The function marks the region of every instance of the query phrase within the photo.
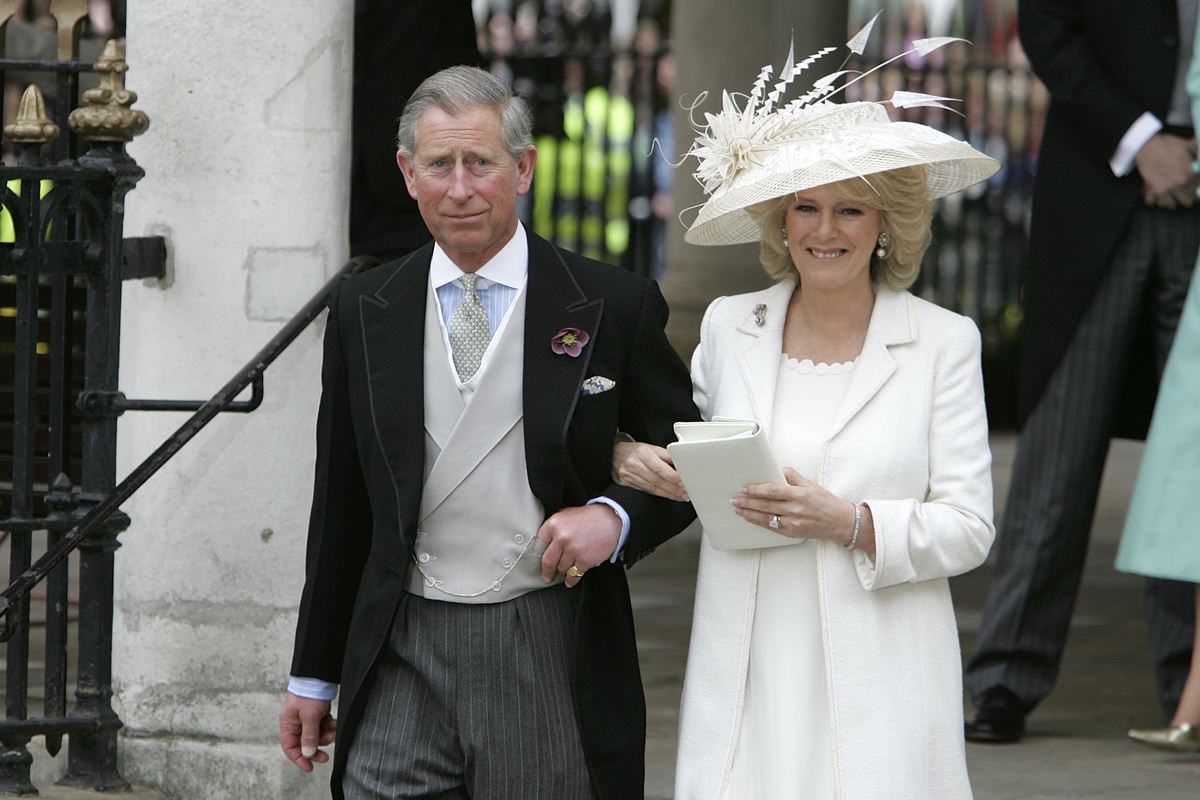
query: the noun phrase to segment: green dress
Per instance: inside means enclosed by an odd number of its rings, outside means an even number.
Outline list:
[[[1193,278],[1165,370],[1116,561],[1117,569],[1154,577],[1200,583],[1200,515],[1196,501],[1200,494],[1200,280]],[[1187,82],[1192,101],[1193,120],[1200,120],[1200,25]]]

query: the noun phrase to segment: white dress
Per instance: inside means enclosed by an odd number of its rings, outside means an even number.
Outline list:
[[[724,800],[831,800],[834,796],[834,771],[824,647],[817,591],[816,547],[798,541],[795,545],[762,549],[742,716],[735,755]],[[790,466],[809,480],[815,480],[819,472],[818,456],[848,389],[854,364],[814,364],[809,360],[797,361],[784,355],[780,362],[770,440],[780,465]]]

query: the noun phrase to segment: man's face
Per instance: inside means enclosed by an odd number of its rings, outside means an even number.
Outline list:
[[[517,227],[516,197],[529,191],[537,152],[531,147],[515,164],[503,144],[500,114],[487,106],[472,106],[458,116],[452,116],[435,107],[422,112],[415,129],[414,154],[409,158],[398,154],[397,159],[411,196],[416,200],[422,217],[434,238],[455,264],[465,271],[472,273],[493,257],[511,238]]]

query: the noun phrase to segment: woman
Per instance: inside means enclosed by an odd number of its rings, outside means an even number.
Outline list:
[[[765,291],[716,299],[706,311],[692,367],[695,399],[703,414],[756,419],[765,427],[788,484],[757,484],[731,500],[739,515],[796,543],[761,550],[717,551],[703,540],[682,709],[675,795],[680,800],[970,798],[964,754],[960,655],[947,578],[980,565],[993,539],[991,479],[977,329],[970,320],[908,294],[928,243],[932,200],[992,175],[999,165],[968,146],[921,125],[891,122],[880,104],[813,102],[763,109],[753,92],[740,110],[728,100],[691,148],[710,196],[684,238],[699,245],[760,241],[760,260],[777,283]],[[686,494],[663,449],[629,442],[617,448],[613,469],[623,483],[678,499]]]
[[[1200,283],[1193,277],[1164,371],[1153,418],[1118,553],[1117,569],[1148,576],[1196,583],[1196,610],[1200,613],[1200,553],[1194,497],[1200,482],[1200,417],[1194,412],[1200,393]],[[1163,749],[1200,753],[1200,626],[1195,627],[1191,667],[1175,713],[1167,728],[1129,730],[1130,738]],[[1200,26],[1198,22],[1187,84],[1192,100],[1192,119],[1200,121]]]

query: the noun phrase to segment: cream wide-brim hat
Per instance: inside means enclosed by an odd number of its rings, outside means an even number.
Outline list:
[[[885,108],[874,102],[858,102],[839,104],[824,102],[800,109],[783,121],[781,134],[756,148],[744,167],[711,194],[684,235],[685,242],[698,245],[726,245],[759,241],[760,225],[745,209],[760,202],[852,178],[870,179],[870,175],[904,167],[923,166],[931,199],[946,196],[993,176],[1000,168],[999,162],[963,142],[923,124],[891,121]]]

